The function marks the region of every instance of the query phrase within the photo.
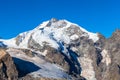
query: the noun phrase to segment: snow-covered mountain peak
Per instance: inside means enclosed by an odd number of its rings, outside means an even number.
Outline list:
[[[50,19],[52,20],[46,21],[44,22],[34,29],[39,29],[47,27],[58,28],[65,27],[69,22],[66,20],[58,20],[54,18]]]
[[[32,30],[21,33],[17,36],[13,38],[8,40],[0,39],[0,46],[7,47],[8,50],[7,50],[9,54],[13,57],[20,59],[29,61],[41,68],[31,74],[30,75],[38,77],[42,77],[40,76],[51,78],[67,78],[67,79],[68,80],[72,80],[72,79],[68,79],[72,77],[65,73],[70,73],[68,74],[72,75],[74,74],[75,76],[80,75],[80,73],[84,76],[89,80],[90,74],[92,73],[88,73],[88,76],[84,75],[84,72],[86,72],[86,69],[83,68],[86,67],[83,63],[88,64],[86,65],[90,66],[90,72],[94,72],[92,68],[91,70],[92,61],[90,61],[91,59],[84,57],[83,53],[84,53],[88,55],[92,55],[91,54],[87,54],[90,51],[91,53],[95,54],[92,52],[91,51],[94,51],[94,41],[95,43],[99,39],[97,35],[97,34],[89,32],[80,26],[74,23],[70,22],[66,20],[58,20],[54,18],[50,19],[52,20],[46,21],[44,22]],[[80,61],[83,66],[82,65],[83,72],[80,72],[81,68],[80,64]],[[19,60],[17,63],[20,68],[22,64],[19,65]],[[94,75],[93,75],[91,80],[93,80],[94,79]],[[30,68],[31,70],[31,67],[28,67],[28,69]],[[78,57],[82,56],[81,57],[81,58]],[[73,80],[77,80],[75,79],[73,79]],[[91,47],[93,48],[88,48]],[[88,51],[87,53],[85,52]],[[89,64],[86,63],[91,63]]]
[[[44,47],[42,46],[48,45],[54,48],[58,49],[61,46],[59,45],[64,45],[61,43],[68,44],[69,44],[74,41],[79,39],[79,38],[83,36],[88,37],[88,38],[93,40],[95,42],[99,39],[97,35],[97,34],[89,32],[80,26],[71,22],[70,22],[66,20],[58,20],[54,18],[51,19],[51,20],[43,22],[43,23],[38,26],[34,29],[23,33],[21,33],[16,37],[12,39],[8,40],[2,40],[2,41],[4,44],[9,46],[10,47],[16,47],[27,48],[31,48],[31,46],[37,46],[35,45],[39,46]]]
[[[120,80],[120,74],[118,73],[120,70],[120,48],[120,43],[119,45],[120,39],[120,29],[115,32],[114,32],[111,38],[107,39],[103,36],[100,34],[91,33],[80,26],[74,23],[70,22],[66,20],[58,20],[53,18],[53,19],[44,22],[32,30],[21,33],[18,36],[8,40],[0,39],[0,48],[1,46],[7,51],[5,52],[1,49],[1,56],[3,52],[11,55],[9,56],[7,55],[0,59],[2,60],[1,64],[5,63],[5,65],[2,65],[1,70],[2,76],[3,78],[0,77],[1,80],[6,79],[6,80],[11,79],[18,80],[17,77],[21,80],[42,80],[40,79],[51,80],[92,80]],[[16,66],[17,67],[13,70],[16,71],[16,74],[19,73],[15,78],[13,74],[10,75],[8,74],[14,71],[10,69],[14,66]],[[114,69],[114,75],[112,74]],[[4,70],[4,69],[8,69],[9,70]],[[5,74],[9,75],[5,76]],[[9,57],[12,56],[12,58]]]

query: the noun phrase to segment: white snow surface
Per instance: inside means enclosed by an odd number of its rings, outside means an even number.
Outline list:
[[[60,21],[52,22],[50,26],[46,26],[50,23],[50,21],[46,21],[41,24],[34,29],[20,34],[17,36],[21,36],[21,38],[19,40],[20,44],[18,45],[16,45],[16,37],[8,40],[4,40],[0,39],[0,41],[1,41],[6,45],[9,47],[13,47],[17,48],[15,47],[22,48],[28,48],[28,44],[29,44],[28,42],[31,37],[34,41],[35,41],[42,46],[43,46],[44,42],[45,42],[49,43],[47,44],[54,48],[58,49],[60,47],[58,43],[63,42],[67,44],[70,44],[71,41],[74,40],[78,39],[80,36],[80,35],[78,35],[74,33],[73,35],[69,36],[66,31],[67,31],[67,30],[71,25],[75,25],[81,29],[79,30],[81,30],[86,33],[86,35],[82,34],[84,35],[81,35],[82,36],[89,36],[89,39],[91,39],[95,42],[99,39],[97,35],[97,34],[89,32],[80,26],[76,24],[70,22],[66,20],[58,20]]]
[[[70,37],[71,40],[75,40],[79,38],[79,36],[75,34]]]
[[[17,47],[15,43],[15,38],[13,38],[8,40],[0,39],[1,43],[2,42],[9,47]]]
[[[25,66],[21,65],[18,66],[29,70],[29,68],[32,69],[37,68],[34,66],[35,64],[38,68],[41,68],[36,71],[30,73],[29,75],[32,75],[34,77],[39,77],[43,76],[41,77],[54,78],[70,78],[70,76],[64,72],[64,70],[59,66],[58,65],[47,62],[40,57],[35,56],[37,57],[32,57],[32,58],[26,55],[25,54],[25,53],[20,50],[10,48],[10,49],[7,50],[8,53],[13,57],[21,60],[21,61],[17,61],[16,59],[17,63],[16,61],[17,64],[21,64],[21,63],[22,60],[28,62],[30,62],[34,64],[34,65],[30,65],[28,64],[24,65],[28,67],[27,68],[23,67]]]

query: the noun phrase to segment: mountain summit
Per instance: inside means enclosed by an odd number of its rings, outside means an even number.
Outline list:
[[[13,38],[8,40],[0,39],[0,46],[1,48],[6,50],[6,54],[8,54],[11,56],[16,68],[14,68],[14,69],[17,74],[18,71],[18,75],[15,76],[16,79],[21,80],[43,80],[41,79],[48,80],[120,80],[120,72],[119,74],[120,68],[120,60],[119,58],[120,54],[119,46],[120,48],[119,39],[120,31],[118,30],[114,32],[111,38],[107,39],[103,36],[101,34],[89,32],[80,26],[74,23],[70,22],[66,20],[60,20],[53,18],[51,20],[47,21],[44,22],[32,30],[21,33],[17,36]],[[7,72],[6,76],[2,75],[2,73],[0,74],[0,78],[1,80],[5,78],[5,79],[12,80],[12,77],[8,78],[7,76],[9,72]],[[7,66],[4,70],[1,66],[0,72],[4,72],[7,68]],[[4,65],[1,60],[1,64],[5,67]],[[11,66],[8,66],[11,68],[12,64]]]
[[[51,19],[51,20],[43,22],[43,23],[38,26],[34,29],[29,31],[24,32],[20,34],[16,37],[12,39],[8,40],[0,40],[1,41],[9,47],[16,47],[25,48],[29,48],[30,45],[29,44],[31,41],[32,40],[41,46],[43,46],[43,45],[45,42],[52,47],[57,48],[58,48],[61,46],[59,45],[62,41],[62,43],[69,44],[74,41],[78,39],[83,36],[84,36],[94,41],[95,42],[99,39],[97,35],[98,34],[96,34],[89,32],[80,26],[76,24],[70,22],[66,20],[58,20],[54,18]]]

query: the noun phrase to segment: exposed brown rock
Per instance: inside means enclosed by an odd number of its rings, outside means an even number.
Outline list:
[[[30,57],[34,57],[36,53],[28,49],[17,49],[23,51],[26,55]]]
[[[66,61],[64,56],[57,50],[53,48],[48,46],[47,48],[46,46],[47,52],[47,53],[45,57],[46,60],[52,63],[60,65],[66,72],[69,72],[69,67],[70,67],[68,63]]]
[[[0,80],[17,80],[18,78],[18,73],[14,64],[11,56],[6,52],[5,51],[5,50],[0,49]]]
[[[66,33],[70,36],[74,34],[76,34],[80,36],[82,33],[83,35],[83,32],[79,27],[75,25],[72,25],[68,28],[67,29]]]
[[[109,65],[103,64],[105,65],[107,65],[103,67],[104,71],[100,73],[104,76],[103,77],[102,80],[120,80],[120,65],[119,67],[120,63],[120,30],[116,30],[113,34],[112,37],[107,40],[105,44],[104,48],[107,52],[108,56],[109,54],[110,60]]]

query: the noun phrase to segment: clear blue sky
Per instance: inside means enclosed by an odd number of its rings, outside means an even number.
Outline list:
[[[7,38],[11,38],[22,32],[33,29],[34,28],[42,22],[50,19],[53,17],[60,19],[66,19],[70,21],[78,24],[89,31],[94,32],[99,32],[103,34],[107,37],[109,37],[115,29],[120,29],[120,0],[0,0],[0,37]]]

